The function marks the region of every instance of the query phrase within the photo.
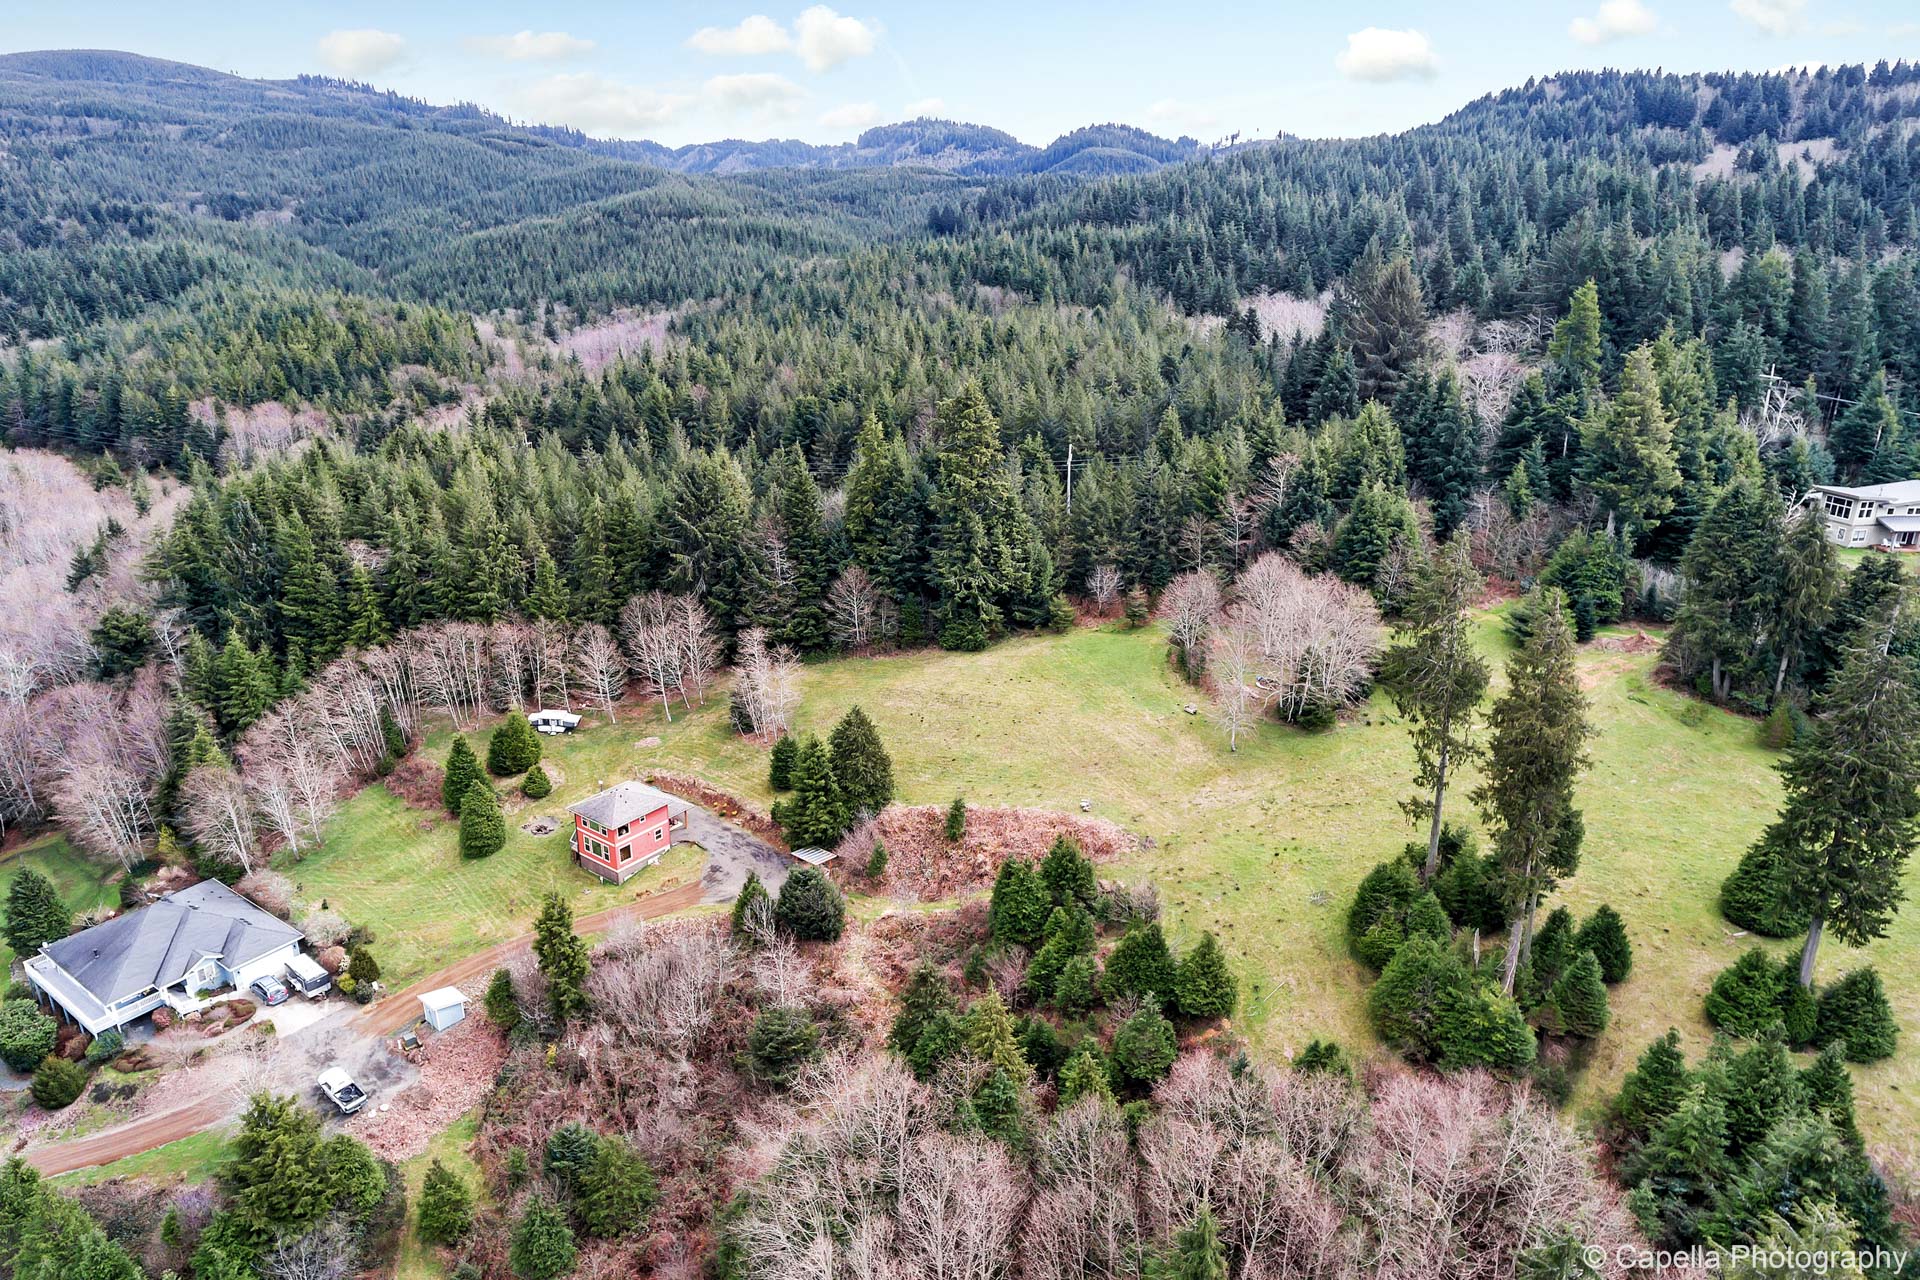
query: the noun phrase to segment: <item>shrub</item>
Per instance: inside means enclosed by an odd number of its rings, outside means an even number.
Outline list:
[[[573,1270],[577,1255],[574,1237],[565,1214],[553,1200],[536,1193],[528,1199],[526,1207],[512,1229],[509,1251],[509,1264],[513,1274],[521,1280],[552,1280]]]
[[[1603,1032],[1609,1020],[1610,1012],[1600,964],[1593,952],[1583,950],[1553,984],[1548,1000],[1560,1029],[1566,1034],[1590,1039]]]
[[[59,1056],[47,1055],[34,1072],[30,1086],[31,1095],[39,1105],[50,1111],[60,1110],[73,1103],[86,1088],[86,1073],[80,1065]]]
[[[1051,907],[1048,896],[1031,864],[1019,859],[1007,859],[1000,867],[990,898],[989,920],[992,936],[999,942],[1035,947],[1041,940]]]
[[[784,792],[792,789],[792,773],[798,752],[798,742],[789,734],[783,733],[774,743],[770,753],[768,779],[770,789],[777,792]]]
[[[478,760],[463,735],[455,735],[443,777],[441,794],[445,809],[458,815],[473,783],[484,781]]]
[[[1328,1072],[1350,1077],[1351,1067],[1337,1042],[1315,1038],[1309,1042],[1293,1060],[1292,1067],[1295,1071],[1305,1074]]]
[[[1068,1049],[1051,1023],[1040,1017],[1025,1017],[1015,1023],[1016,1039],[1020,1052],[1038,1076],[1051,1079],[1057,1074],[1068,1056]]]
[[[1574,942],[1574,923],[1570,911],[1563,906],[1552,910],[1533,939],[1529,955],[1536,980],[1543,988],[1550,988],[1575,957]]]
[[[55,1019],[42,1013],[35,1004],[18,1001],[0,1002],[0,1059],[16,1071],[31,1071],[54,1050],[58,1036],[58,1024]]]
[[[1763,950],[1754,947],[1716,978],[1705,1002],[1707,1016],[1715,1026],[1735,1036],[1755,1037],[1779,1019],[1780,977],[1778,968]]]
[[[1149,601],[1146,593],[1142,587],[1136,585],[1126,593],[1123,606],[1125,619],[1130,628],[1138,628],[1145,625],[1150,615]]]
[[[1818,1035],[1818,1008],[1814,993],[1800,985],[1798,979],[1798,954],[1789,953],[1782,960],[1779,977],[1780,996],[1778,1002],[1779,1015],[1787,1043],[1795,1049],[1811,1045]]]
[[[1612,1106],[1615,1121],[1625,1133],[1643,1140],[1679,1109],[1688,1087],[1688,1073],[1677,1030],[1670,1029],[1666,1034],[1649,1044],[1623,1082]]]
[[[1210,931],[1204,933],[1199,943],[1178,961],[1176,982],[1178,1009],[1188,1017],[1213,1018],[1230,1016],[1237,1002],[1237,982],[1214,935]]]
[[[1870,966],[1850,972],[1821,992],[1818,1003],[1815,1043],[1822,1047],[1839,1043],[1848,1061],[1862,1063],[1880,1060],[1891,1056],[1896,1048],[1898,1028],[1877,972]]]
[[[88,1047],[85,1055],[87,1063],[97,1066],[111,1061],[119,1056],[125,1049],[124,1035],[118,1029],[106,1029],[94,1038]]]
[[[782,1007],[773,1007],[760,1011],[749,1032],[747,1049],[749,1068],[756,1079],[778,1087],[784,1087],[791,1082],[801,1066],[818,1052],[821,1032],[804,1010]]]
[[[1117,995],[1151,995],[1163,1003],[1171,1004],[1176,997],[1177,971],[1159,924],[1152,922],[1129,929],[1106,961],[1103,987],[1109,999]]]
[[[545,798],[552,793],[552,783],[550,777],[541,765],[535,764],[528,769],[521,785],[522,794],[528,798],[537,800]]]
[[[1059,1072],[1058,1105],[1063,1110],[1089,1094],[1112,1102],[1111,1084],[1107,1070],[1100,1060],[1096,1046],[1089,1040],[1083,1042],[1068,1058]]]
[[[506,1032],[512,1032],[522,1020],[511,973],[506,968],[498,968],[493,974],[484,995],[483,1007],[488,1018]]]
[[[793,936],[803,940],[834,941],[840,937],[844,929],[844,901],[838,889],[820,868],[808,866],[794,870],[783,884],[776,901],[775,916],[779,925]]]
[[[601,1139],[595,1132],[577,1120],[559,1126],[550,1133],[542,1153],[542,1172],[570,1194],[576,1189],[578,1179],[590,1163]]]
[[[876,840],[872,851],[865,867],[865,875],[869,880],[877,881],[884,877],[889,861],[888,851],[883,842]]]
[[[1150,1086],[1167,1074],[1176,1056],[1177,1044],[1174,1028],[1161,1013],[1157,1000],[1149,998],[1139,1012],[1122,1024],[1115,1033],[1111,1053],[1112,1069],[1117,1079],[1143,1087]]]
[[[1575,936],[1575,948],[1592,952],[1598,960],[1603,981],[1610,986],[1625,979],[1631,971],[1632,949],[1622,918],[1610,905],[1602,904],[1580,927]]]
[[[1361,881],[1347,915],[1346,928],[1349,947],[1356,959],[1376,970],[1384,968],[1405,937],[1404,919],[1420,889],[1413,870],[1404,859],[1396,859],[1376,866]]]
[[[1795,734],[1795,724],[1790,705],[1783,700],[1777,703],[1762,723],[1759,736],[1761,744],[1768,749],[1782,751],[1793,742]]]
[[[460,807],[459,849],[464,858],[475,859],[489,857],[504,847],[507,835],[505,821],[494,793],[484,780],[477,779],[470,786]]]
[[[1760,842],[1748,850],[1736,868],[1723,883],[1720,896],[1720,911],[1732,923],[1764,937],[1786,937],[1806,930],[1811,919],[1807,913],[1789,910],[1784,906],[1781,870],[1776,856],[1766,844]]]
[[[964,797],[956,796],[949,808],[945,821],[944,831],[947,841],[957,843],[965,836],[967,821],[967,810]]]
[[[541,740],[522,711],[512,709],[488,737],[487,771],[498,777],[506,777],[524,772],[539,762],[542,754]]]
[[[1798,1077],[1776,1026],[1763,1033],[1759,1040],[1731,1060],[1727,1067],[1726,1109],[1729,1147],[1735,1154],[1758,1143],[1775,1123],[1805,1106]]]
[[[355,982],[364,984],[377,981],[381,975],[381,967],[368,946],[363,945],[354,948],[351,953],[348,968],[348,974]]]
[[[434,1158],[423,1180],[418,1217],[418,1229],[422,1238],[431,1244],[452,1244],[467,1234],[472,1224],[472,1196],[465,1183]]]
[[[635,1233],[643,1228],[660,1195],[653,1169],[625,1138],[614,1136],[600,1139],[590,1161],[578,1177],[577,1206],[583,1224],[589,1235],[601,1238],[614,1238]]]

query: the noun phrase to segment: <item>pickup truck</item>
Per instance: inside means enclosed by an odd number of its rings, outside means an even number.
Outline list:
[[[337,1067],[329,1067],[321,1072],[317,1079],[317,1084],[322,1093],[335,1105],[342,1114],[350,1115],[358,1111],[366,1102],[367,1096],[345,1071]]]

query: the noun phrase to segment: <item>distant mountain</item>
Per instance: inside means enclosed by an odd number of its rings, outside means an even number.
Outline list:
[[[53,116],[98,123],[114,120],[185,124],[243,113],[295,114],[430,128],[440,132],[511,135],[683,173],[728,175],[777,168],[861,169],[883,167],[927,167],[975,177],[1027,174],[1100,175],[1148,172],[1204,154],[1202,145],[1189,137],[1171,141],[1130,126],[1109,124],[1080,128],[1039,149],[991,127],[928,117],[870,128],[853,143],[822,145],[791,139],[727,139],[672,148],[644,139],[598,139],[568,127],[519,124],[473,103],[438,106],[366,84],[324,76],[302,76],[290,81],[254,80],[187,64],[114,51],[68,50],[0,54],[0,99]]]

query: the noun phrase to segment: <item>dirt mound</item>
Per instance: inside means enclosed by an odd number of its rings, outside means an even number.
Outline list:
[[[1073,838],[1093,863],[1108,862],[1141,848],[1140,838],[1109,820],[1040,809],[968,807],[966,833],[958,843],[948,841],[945,834],[946,806],[893,806],[848,833],[836,850],[840,868],[864,868],[876,840],[885,844],[889,854],[884,886],[923,899],[938,899],[990,887],[1002,863],[1010,858],[1038,859],[1060,835]]]
[[[443,812],[441,793],[444,777],[444,769],[415,754],[401,759],[383,782],[389,791],[411,807],[439,812]]]
[[[1657,653],[1661,648],[1661,638],[1650,634],[1642,629],[1626,635],[1603,635],[1595,638],[1590,645],[1593,650],[1634,654]]]

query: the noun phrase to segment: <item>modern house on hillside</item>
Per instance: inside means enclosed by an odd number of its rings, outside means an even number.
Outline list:
[[[581,866],[606,880],[620,884],[645,867],[654,864],[669,847],[676,831],[684,830],[687,803],[640,781],[622,782],[568,808],[576,821],[571,844]]]
[[[300,953],[301,931],[254,905],[217,880],[206,880],[101,924],[50,943],[24,963],[31,985],[90,1034],[123,1026],[163,1006],[184,1014],[206,1007],[220,992],[242,991],[259,976],[280,976]]]
[[[1824,519],[1827,538],[1837,545],[1859,548],[1920,549],[1920,479],[1860,487],[1817,485],[1802,502],[1802,507]]]

